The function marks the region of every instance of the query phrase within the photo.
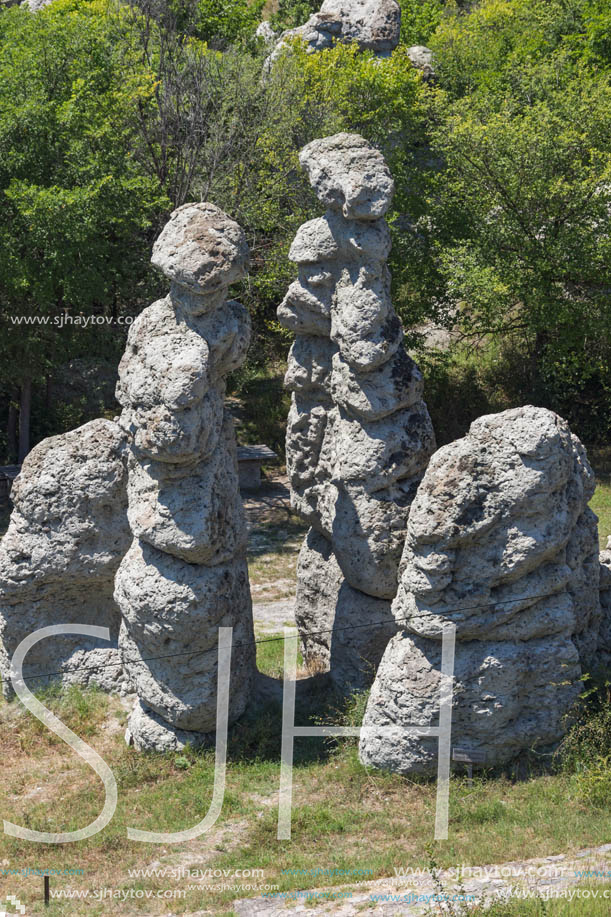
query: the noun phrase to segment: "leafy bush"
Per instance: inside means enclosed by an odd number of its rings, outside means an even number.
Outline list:
[[[611,681],[602,675],[595,679],[586,679],[587,688],[577,702],[569,718],[569,729],[556,754],[556,762],[565,773],[574,774],[585,772],[592,766],[599,768],[601,762],[605,762],[608,768],[611,761]]]
[[[579,798],[587,805],[608,810],[611,806],[611,756],[598,756],[584,764],[576,773],[574,777],[574,783]]]

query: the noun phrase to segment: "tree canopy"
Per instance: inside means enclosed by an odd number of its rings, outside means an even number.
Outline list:
[[[611,201],[610,13],[606,0],[487,0],[466,4],[436,0],[402,0],[401,45],[385,60],[345,44],[311,55],[296,40],[265,77],[262,63],[269,50],[254,35],[263,8],[260,0],[58,0],[35,15],[21,8],[0,11],[0,385],[7,403],[14,402],[21,385],[48,381],[70,358],[92,355],[116,362],[124,343],[123,317],[137,313],[160,285],[148,263],[152,241],[172,208],[188,200],[209,199],[225,209],[244,226],[253,252],[253,270],[238,292],[253,314],[256,342],[251,360],[272,361],[286,354],[288,339],[275,320],[275,309],[295,272],[286,255],[297,226],[320,210],[299,169],[297,152],[309,140],[341,130],[358,131],[383,151],[394,174],[397,190],[390,219],[394,301],[427,373],[430,400],[439,402],[439,440],[460,434],[475,412],[531,401],[562,412],[586,440],[603,440],[611,430],[610,258],[608,230]],[[276,29],[300,24],[319,5],[318,0],[281,0],[272,20]],[[408,45],[428,44],[435,54],[435,80],[427,83],[409,61]],[[111,324],[58,329],[52,321],[63,314],[106,316]],[[431,324],[453,331],[453,345],[439,352],[424,346]],[[52,413],[33,431],[36,439],[62,426]],[[466,405],[457,426],[441,408],[453,400]],[[18,316],[49,318],[49,324],[16,324]],[[477,397],[464,399],[466,379]]]

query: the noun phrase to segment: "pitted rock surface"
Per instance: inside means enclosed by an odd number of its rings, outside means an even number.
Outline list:
[[[171,280],[197,294],[210,294],[225,290],[234,282],[240,279],[248,268],[249,252],[244,233],[240,226],[217,207],[208,203],[186,204],[175,210],[153,247],[152,263],[157,267]],[[216,307],[218,301],[208,298],[195,303],[203,311]]]
[[[596,519],[587,506],[594,490],[594,476],[583,447],[561,418],[545,409],[528,406],[476,419],[466,436],[438,450],[432,457],[410,509],[398,591],[392,609],[401,631],[390,641],[378,670],[364,720],[366,727],[436,725],[439,709],[441,633],[453,623],[456,635],[452,744],[484,753],[487,766],[503,763],[527,747],[552,745],[563,736],[565,714],[580,691],[582,672],[589,667],[599,640],[600,618]],[[390,734],[362,735],[359,755],[364,763],[405,773],[436,767],[437,741],[401,735],[391,730]]]
[[[111,421],[98,419],[72,431],[40,442],[27,456],[10,493],[14,507],[7,532],[0,543],[0,667],[5,695],[11,694],[7,663],[21,640],[43,627],[68,623],[107,626],[110,630],[110,642],[74,635],[54,636],[34,645],[25,659],[24,674],[60,673],[63,683],[97,684],[107,689],[125,690],[127,686],[117,649],[120,614],[113,598],[113,577],[131,541],[127,517],[125,442],[119,426]],[[43,685],[47,678],[25,683],[33,690]]]
[[[300,164],[307,174],[313,189],[321,203],[331,210],[340,211],[346,220],[376,220],[386,216],[394,191],[394,182],[382,154],[358,134],[340,133],[329,137],[315,140],[303,148],[299,155]]]
[[[186,205],[175,211],[153,247],[153,262],[172,282],[169,296],[146,309],[130,329],[125,353],[120,365],[117,397],[123,407],[120,422],[129,439],[128,516],[134,540],[117,573],[114,592],[123,616],[120,643],[123,661],[139,698],[128,725],[129,739],[140,749],[180,748],[188,741],[199,745],[216,724],[219,626],[234,628],[229,710],[230,722],[242,714],[250,695],[255,671],[252,612],[246,560],[246,531],[239,491],[233,421],[224,407],[225,376],[244,362],[250,335],[250,319],[243,306],[226,298],[229,285],[245,274],[249,255],[242,229],[216,206],[204,203]]]
[[[392,202],[393,181],[382,155],[359,135],[343,133],[308,144],[299,156],[318,197],[328,208],[324,216],[308,222],[299,229],[289,253],[300,273],[278,310],[279,322],[298,333],[289,356],[285,385],[293,393],[287,428],[287,467],[293,507],[313,528],[304,545],[299,562],[296,616],[307,657],[310,652],[306,629],[329,630],[336,618],[358,621],[350,640],[344,623],[331,651],[331,641],[315,642],[310,655],[319,654],[323,668],[330,657],[332,675],[348,687],[371,679],[371,668],[395,629],[390,622],[389,605],[395,594],[410,505],[435,445],[431,421],[422,398],[422,376],[403,348],[403,330],[392,306],[387,258],[390,248],[390,232],[383,217]],[[362,623],[374,617],[385,623],[371,647]]]
[[[389,56],[399,43],[401,20],[401,10],[399,4],[393,0],[324,0],[320,11],[312,15],[305,24],[282,33],[272,53],[265,63],[268,70],[291,40],[300,39],[305,43],[307,53],[313,53],[331,48],[336,42],[351,43],[355,42],[361,50],[369,50],[381,57]]]
[[[330,671],[333,682],[343,691],[363,690],[370,686],[389,639],[397,632],[397,626],[392,616],[390,601],[375,598],[350,586],[339,567],[330,541],[312,529],[306,535],[298,558],[295,612],[304,660],[310,672]]]

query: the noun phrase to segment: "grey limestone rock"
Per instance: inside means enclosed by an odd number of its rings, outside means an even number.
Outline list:
[[[125,690],[126,682],[117,648],[120,614],[113,598],[113,578],[130,540],[127,512],[125,444],[121,430],[113,421],[99,419],[67,433],[41,441],[27,456],[11,492],[14,507],[6,533],[0,544],[0,664],[4,693],[9,697],[8,662],[21,640],[42,627],[69,623],[108,626],[112,641],[96,641],[80,635],[64,635],[46,639],[33,647],[26,658],[24,674],[58,673],[64,683],[97,684],[108,689]],[[38,679],[28,685],[33,690],[45,683],[47,679]]]
[[[340,134],[310,143],[299,155],[316,194],[327,209],[325,215],[300,227],[289,255],[298,264],[299,280],[292,284],[278,312],[280,322],[298,334],[289,356],[285,385],[293,393],[287,428],[287,466],[293,507],[314,529],[309,538],[323,538],[324,550],[312,553],[305,543],[298,571],[297,617],[305,647],[308,622],[319,614],[322,623],[352,607],[353,619],[362,622],[384,607],[389,622],[389,603],[395,594],[410,505],[435,445],[431,421],[422,398],[422,376],[403,348],[403,330],[392,306],[387,258],[390,248],[390,233],[383,217],[392,203],[393,179],[381,154],[357,134]],[[358,683],[356,673],[365,658],[370,666],[378,650],[362,652],[341,636],[332,655],[333,668],[348,686]],[[354,673],[338,654],[344,645],[344,661],[352,654]],[[381,647],[394,629],[380,632]],[[317,579],[321,590],[318,611],[315,599]],[[346,582],[336,589],[337,569]]]
[[[435,80],[434,57],[432,50],[425,46],[421,45],[409,46],[407,52],[409,58],[413,66],[422,72],[423,78],[427,81]]]
[[[328,671],[330,663],[331,636],[333,628],[337,599],[344,577],[334,556],[331,541],[311,528],[305,538],[300,551],[297,564],[297,587],[295,609],[296,622],[300,638],[302,654],[307,667],[311,672]]]
[[[340,133],[330,137],[314,140],[301,150],[299,159],[319,200],[332,211],[340,211],[346,220],[376,220],[384,217],[390,205],[394,191],[393,179],[381,153],[362,137],[356,134]]]
[[[116,578],[115,595],[123,614],[120,645],[125,665],[141,702],[164,718],[169,725],[192,731],[204,733],[215,729],[218,664],[217,644],[219,627],[233,627],[232,680],[230,699],[230,719],[234,721],[243,711],[252,678],[252,616],[245,556],[212,566],[188,563],[136,540],[124,558]],[[137,729],[131,729],[138,746]]]
[[[209,203],[183,205],[175,210],[153,247],[152,263],[161,270],[166,277],[197,295],[193,302],[194,313],[211,311],[221,304],[212,294],[225,291],[231,284],[240,279],[248,268],[249,252],[244,233],[240,226],[232,220],[217,207]]]
[[[296,619],[305,663],[312,672],[329,671],[333,681],[341,691],[363,690],[371,684],[389,639],[396,633],[397,627],[392,616],[390,601],[375,598],[351,587],[345,579],[335,557],[331,542],[311,528],[306,537],[299,554],[297,574]]]
[[[249,698],[255,671],[251,599],[245,555],[246,531],[239,491],[233,422],[224,408],[225,376],[244,362],[251,328],[247,312],[239,303],[226,299],[229,285],[243,276],[249,260],[243,230],[217,207],[206,203],[186,205],[175,211],[153,247],[153,261],[172,282],[169,296],[148,308],[132,326],[119,371],[117,396],[123,408],[120,422],[129,437],[128,517],[134,541],[116,573],[115,594],[123,619],[119,643],[124,664],[137,693],[139,701],[129,721],[129,738],[137,748],[178,748],[189,742],[199,744],[216,725],[218,627],[233,627],[232,675],[230,689],[230,721],[241,715]]]
[[[369,50],[382,57],[390,54],[399,43],[401,19],[401,8],[395,0],[325,0],[319,12],[312,15],[305,24],[282,33],[272,53],[266,62],[266,71],[269,69],[291,40],[300,39],[305,43],[307,53],[313,53],[330,48],[337,42],[351,43],[355,41],[362,50]]]
[[[528,406],[478,418],[467,435],[434,453],[411,506],[401,564],[401,579],[392,610],[402,631],[390,642],[380,665],[364,720],[365,727],[435,725],[439,703],[439,672],[442,630],[450,623],[456,626],[455,690],[451,744],[484,752],[487,765],[502,764],[533,744],[546,746],[558,741],[563,734],[564,716],[580,690],[580,675],[590,662],[599,639],[600,621],[596,519],[587,506],[594,489],[594,477],[581,444],[561,418],[545,409]],[[434,743],[392,734],[362,735],[360,755],[365,764],[406,772],[431,769],[436,755]]]
[[[54,0],[22,0],[24,1],[20,4],[22,7],[29,8],[30,12],[36,13],[48,6],[54,2]],[[15,0],[15,6],[20,0]]]
[[[277,42],[278,35],[267,20],[263,20],[257,27],[255,34],[256,37],[262,39],[265,44],[271,46]]]

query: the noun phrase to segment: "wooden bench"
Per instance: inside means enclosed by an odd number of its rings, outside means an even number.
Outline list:
[[[21,466],[17,465],[12,466],[0,466],[0,502],[5,502],[9,499],[13,481],[21,470]]]
[[[240,488],[247,490],[258,489],[261,485],[261,468],[262,464],[272,462],[277,460],[277,455],[268,447],[259,443],[258,445],[238,446],[237,452],[239,479]]]

